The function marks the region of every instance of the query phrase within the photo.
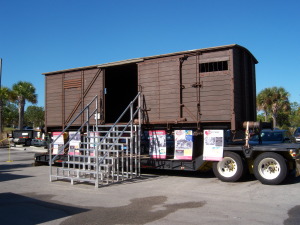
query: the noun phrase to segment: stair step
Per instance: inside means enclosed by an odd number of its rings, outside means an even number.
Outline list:
[[[103,149],[99,149],[98,152],[103,153],[103,152],[106,153],[113,153],[122,152],[122,150],[111,150]],[[79,148],[75,150],[78,150],[88,152],[88,151],[92,153],[93,153],[97,150],[96,149],[88,148]],[[81,155],[77,155],[75,156],[79,156]],[[123,146],[125,147],[126,147],[128,146]],[[122,146],[124,145],[120,145]]]
[[[74,172],[78,173],[91,174],[97,174],[97,171],[95,170],[90,170],[69,168],[57,168],[58,172]],[[109,168],[112,167],[112,164],[101,164],[102,168],[103,167]],[[106,171],[99,171],[98,174],[104,173]]]
[[[109,127],[109,128],[113,126],[113,125],[106,124],[108,125],[103,125],[93,126],[95,127],[99,127],[100,128],[104,127],[105,128]],[[120,127],[125,128],[127,126],[128,127],[130,126],[124,125],[116,125],[115,127],[119,128]]]
[[[96,183],[96,179],[94,177],[93,179],[85,178],[71,177],[67,176],[53,175],[51,176],[58,179],[64,179],[68,180],[75,181],[87,182]]]
[[[100,130],[102,131],[95,131],[95,133],[131,133],[131,130],[124,130],[126,131],[119,130],[115,130],[111,131],[107,130],[108,131],[104,130]],[[92,137],[100,137],[98,136],[89,136]]]
[[[76,163],[74,162],[81,163],[88,163],[88,161],[85,161],[83,160],[90,159],[90,161],[96,161],[96,157],[83,156],[81,157],[76,159],[72,159],[72,158],[68,160],[64,161],[65,162],[69,162]],[[105,157],[98,157],[99,160],[112,160],[120,158],[121,157],[113,156],[107,156]],[[81,160],[78,160],[79,159]]]
[[[98,172],[94,170],[75,169],[73,168],[57,168],[58,172],[75,172],[79,173],[77,172],[88,174],[95,174]],[[100,170],[99,173],[100,175]]]
[[[70,164],[82,165],[91,166],[96,166],[96,163],[94,162],[89,162],[91,163],[87,162],[72,161],[66,161],[63,163]],[[98,165],[101,166],[111,165],[112,164],[108,164],[102,163]]]
[[[102,145],[114,145],[119,146],[126,145],[126,143],[113,143],[109,142],[105,143],[95,142],[97,143],[89,142],[81,142],[81,144],[92,145],[96,146],[97,145],[101,146]],[[89,149],[88,147],[87,149]]]

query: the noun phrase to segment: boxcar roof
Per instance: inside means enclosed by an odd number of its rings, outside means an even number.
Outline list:
[[[66,72],[68,72],[85,69],[102,68],[120,65],[123,65],[133,63],[141,62],[145,60],[150,59],[166,57],[170,56],[186,54],[200,52],[204,52],[213,51],[231,48],[237,47],[242,49],[249,53],[253,58],[255,62],[255,63],[259,63],[249,50],[244,47],[237,44],[230,44],[232,45],[228,45],[213,47],[198,49],[184,51],[171,53],[144,57],[130,59],[112,62],[108,63],[100,64],[89,66],[75,68],[56,71],[43,73],[43,75],[48,75]]]

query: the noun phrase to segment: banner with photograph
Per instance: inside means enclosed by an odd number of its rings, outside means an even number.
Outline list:
[[[80,155],[80,150],[79,152],[80,144],[80,132],[69,132],[69,140],[71,140],[69,144],[69,155]]]
[[[192,135],[193,131],[191,130],[176,130],[174,131],[175,135],[175,148],[174,159],[181,159],[192,160],[193,154],[193,140]]]
[[[166,159],[166,131],[164,130],[150,130],[149,133],[149,139],[150,143],[149,150],[149,155],[153,158]]]
[[[61,148],[64,146],[64,135],[61,135],[53,144],[53,154],[63,155],[64,153],[64,149]],[[62,133],[60,132],[53,132],[52,135],[53,140],[54,140]]]
[[[204,130],[204,147],[203,158],[204,160],[213,161],[221,161],[223,157],[224,136],[224,134],[223,130]]]

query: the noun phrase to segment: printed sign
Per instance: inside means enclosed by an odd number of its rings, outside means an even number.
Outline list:
[[[204,160],[213,161],[221,161],[223,157],[224,134],[223,130],[204,130],[204,147],[203,158]]]
[[[64,135],[61,135],[53,144],[53,154],[63,155],[64,153],[64,148],[63,150],[64,142]],[[61,133],[62,132],[53,132],[53,140],[55,140]]]
[[[149,141],[150,139],[149,155],[153,158],[166,159],[166,131],[164,130],[151,130],[153,131],[149,131]]]
[[[80,150],[79,152],[80,144],[80,133],[78,132],[69,132],[69,139],[71,140],[69,144],[69,155],[80,155]]]
[[[193,145],[192,130],[175,130],[175,150],[174,159],[181,159],[192,160],[193,152]]]

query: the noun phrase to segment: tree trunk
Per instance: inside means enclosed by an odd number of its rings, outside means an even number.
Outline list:
[[[25,100],[21,99],[19,102],[18,108],[19,114],[19,121],[18,126],[21,131],[23,128],[24,118],[24,114]]]
[[[272,115],[273,121],[273,128],[276,128],[277,127],[277,123],[276,116],[274,115]]]
[[[267,112],[264,113],[265,118],[265,122],[267,122]]]

